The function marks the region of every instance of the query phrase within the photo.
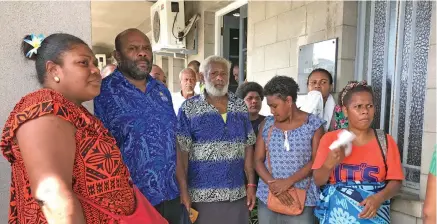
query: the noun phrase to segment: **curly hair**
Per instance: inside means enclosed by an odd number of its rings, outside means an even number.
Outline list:
[[[293,78],[285,76],[276,76],[273,78],[265,85],[264,90],[264,95],[267,96],[272,96],[274,95],[279,97],[284,100],[289,96],[291,96],[293,102],[296,102],[297,94],[299,90],[299,86]]]
[[[250,91],[251,92],[257,92],[259,95],[262,101],[264,97],[263,92],[263,87],[259,84],[255,82],[247,82],[241,85],[240,85],[236,91],[236,94],[239,98],[244,99]]]

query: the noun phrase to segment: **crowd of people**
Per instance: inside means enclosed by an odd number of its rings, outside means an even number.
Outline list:
[[[263,87],[255,82],[241,83],[235,94],[228,90],[230,76],[239,77],[228,60],[218,56],[209,56],[201,62],[193,61],[178,74],[182,91],[170,93],[164,71],[153,63],[153,54],[150,42],[146,35],[137,29],[127,29],[116,36],[114,56],[118,65],[109,65],[100,73],[94,53],[84,41],[70,34],[56,33],[44,38],[34,35],[25,36],[21,47],[25,57],[35,61],[37,78],[42,88],[23,97],[11,112],[3,130],[0,147],[5,157],[11,164],[11,175],[9,223],[29,224],[34,223],[122,223],[185,224],[193,222],[197,224],[244,224],[256,222],[261,224],[366,223],[390,223],[390,200],[398,193],[404,176],[398,147],[394,139],[382,130],[371,128],[375,113],[373,89],[364,81],[350,81],[340,93],[337,102],[332,95],[334,81],[330,72],[321,68],[315,69],[309,74],[307,83],[308,95],[298,96],[299,86],[293,78],[286,76],[275,76]],[[435,223],[435,156],[434,152],[425,204],[424,223]],[[356,136],[353,142],[332,147],[344,129]],[[271,115],[265,116],[260,114],[263,99],[268,103]],[[81,104],[94,99],[94,116]]]

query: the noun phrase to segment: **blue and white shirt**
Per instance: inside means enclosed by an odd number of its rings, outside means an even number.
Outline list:
[[[312,158],[312,140],[315,133],[325,122],[313,114],[309,114],[307,121],[301,126],[295,129],[284,132],[283,130],[279,129],[274,126],[275,121],[273,116],[269,116],[265,118],[265,123],[261,134],[266,145],[268,142],[268,148],[270,156],[272,169],[272,176],[275,178],[287,178],[303,168]],[[294,185],[294,187],[305,189],[310,183],[306,197],[305,206],[315,206],[319,195],[319,191],[311,176],[302,180]],[[256,197],[266,204],[269,190],[269,186],[260,177]],[[273,126],[269,144],[268,141],[268,135],[269,129]],[[288,152],[284,146],[284,141],[287,140],[289,145],[289,150]],[[267,169],[267,157],[264,164]]]
[[[239,99],[232,93],[228,93],[228,102],[226,118],[225,120],[216,108],[207,102],[205,91],[200,95],[194,96],[183,103],[178,113],[178,119],[177,138],[182,150],[189,152],[188,177],[188,187],[192,202],[207,202],[230,201],[238,200],[246,196],[245,184],[244,159],[246,146],[252,146],[255,142],[255,137],[249,117],[248,109],[243,100]]]
[[[101,89],[101,94],[95,98],[94,103],[95,111],[96,115],[110,131],[115,138],[122,154],[123,160],[128,168],[134,183],[139,189],[153,205],[157,205],[163,201],[175,199],[179,194],[175,173],[176,173],[176,136],[175,131],[177,120],[174,112],[170,93],[166,87],[161,83],[149,76],[147,78],[146,92],[142,92],[127,80],[119,70],[115,70],[113,74],[103,79]]]

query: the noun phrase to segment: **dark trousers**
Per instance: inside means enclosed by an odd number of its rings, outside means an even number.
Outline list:
[[[170,223],[168,224],[178,224],[180,221],[182,214],[182,207],[180,201],[180,197],[168,201],[164,201],[159,204],[153,207]]]
[[[245,197],[236,201],[206,202],[193,202],[192,205],[193,209],[197,210],[199,214],[195,224],[249,224],[249,212],[248,208],[246,204],[247,202],[246,197]]]

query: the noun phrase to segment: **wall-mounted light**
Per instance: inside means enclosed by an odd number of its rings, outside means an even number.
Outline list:
[[[238,40],[240,38],[236,37],[233,37],[234,40]]]
[[[236,17],[240,17],[240,13],[237,12],[232,14],[234,15],[232,16]]]

